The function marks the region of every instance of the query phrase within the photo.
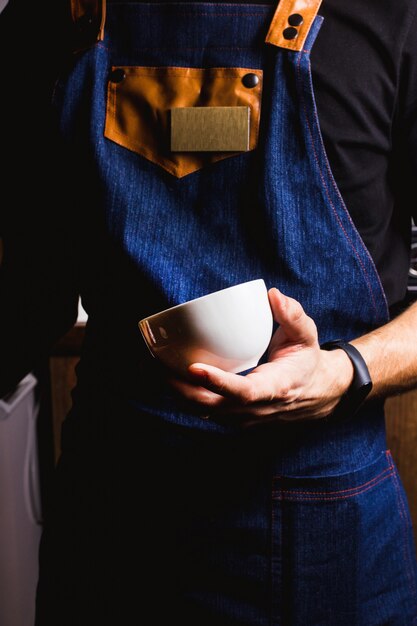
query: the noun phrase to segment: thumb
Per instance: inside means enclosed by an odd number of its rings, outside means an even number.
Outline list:
[[[317,342],[317,329],[314,322],[305,312],[301,304],[296,300],[283,294],[277,288],[271,288],[268,293],[270,303],[274,319],[280,326],[281,332],[284,332],[287,340],[293,343],[298,343],[312,345]]]

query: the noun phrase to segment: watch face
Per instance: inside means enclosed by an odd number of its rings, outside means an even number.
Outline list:
[[[372,385],[373,386],[371,381],[370,381],[363,384],[354,391],[352,389],[352,401],[355,397],[359,407],[369,394],[372,389]]]

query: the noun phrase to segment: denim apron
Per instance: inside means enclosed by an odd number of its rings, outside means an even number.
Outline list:
[[[87,235],[79,250],[84,262],[82,296],[89,318],[72,410],[64,425],[62,458],[57,472],[63,485],[85,456],[94,457],[90,478],[85,474],[67,492],[66,524],[79,504],[71,500],[77,491],[98,495],[100,467],[105,471],[110,516],[112,562],[119,575],[73,574],[80,584],[68,604],[81,607],[77,620],[58,623],[96,624],[114,614],[114,623],[151,608],[154,624],[172,623],[225,625],[372,626],[417,624],[416,568],[409,513],[398,474],[385,444],[383,403],[369,403],[357,415],[338,424],[326,419],[311,423],[276,425],[245,432],[202,419],[170,390],[158,362],[150,357],[137,329],[137,321],[159,310],[256,277],[300,301],[317,325],[321,342],[337,338],[350,340],[388,321],[387,305],[376,268],[351,219],[333,177],[323,145],[314,96],[309,56],[323,19],[316,14],[319,2],[281,0],[280,5],[195,3],[110,3],[96,12],[89,18],[79,9],[80,32],[99,25],[97,40],[93,46],[81,46],[58,80],[53,98],[59,132],[71,177],[69,188],[82,212]],[[172,154],[165,138],[166,111],[173,105],[187,106],[250,106],[250,150],[243,153]],[[38,624],[48,624],[47,596],[63,596],[41,575]],[[126,553],[145,576],[145,584],[126,573]],[[53,532],[46,527],[42,557],[53,552]],[[96,540],[92,531],[85,540],[91,554]],[[67,562],[74,561],[76,550],[68,550]],[[102,593],[110,577],[112,593]],[[102,581],[92,593],[91,579]],[[65,515],[56,511],[56,526]]]

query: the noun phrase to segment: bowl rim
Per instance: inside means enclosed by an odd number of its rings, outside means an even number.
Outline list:
[[[255,279],[227,287],[193,299],[165,309],[144,318],[137,323],[140,325],[145,322],[157,317],[162,314],[181,308],[191,305],[196,302],[211,298],[211,297],[230,290],[240,288],[248,285],[252,283],[263,283],[266,289],[266,285],[265,282],[263,278]]]

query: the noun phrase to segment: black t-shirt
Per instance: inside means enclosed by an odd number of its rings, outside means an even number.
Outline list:
[[[417,177],[417,2],[412,0],[324,0],[319,12],[325,19],[311,54],[311,59],[318,112],[324,141],[334,175],[350,213],[375,262],[391,306],[404,298],[409,262],[410,215],[417,215],[417,195],[414,190]]]
[[[375,262],[391,305],[401,301],[405,295],[409,258],[410,220],[417,212],[417,198],[414,190],[417,170],[417,0],[323,0],[319,13],[325,19],[312,51],[311,60],[318,112],[324,141],[334,175],[350,213]],[[47,123],[48,93],[58,70],[62,53],[69,2],[49,0],[40,3],[11,0],[0,20],[0,53],[7,58],[3,62],[3,132],[13,130],[13,137],[30,150],[22,149],[22,157],[35,168],[34,147],[22,135],[28,133],[26,115],[34,115],[41,125]],[[27,107],[21,94],[27,95]]]

